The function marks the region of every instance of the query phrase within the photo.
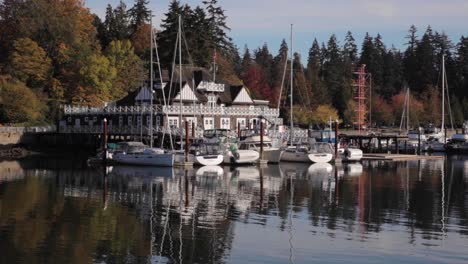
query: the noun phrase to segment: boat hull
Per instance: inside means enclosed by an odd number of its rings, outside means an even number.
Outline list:
[[[263,160],[267,160],[269,164],[270,163],[279,163],[281,159],[282,153],[283,151],[279,149],[271,148],[273,149],[267,149],[263,151]]]
[[[333,158],[333,155],[328,153],[310,153],[312,154],[308,154],[308,156],[309,160],[313,163],[326,163],[330,162]]]
[[[174,163],[174,155],[170,153],[158,154],[147,154],[143,153],[133,154],[128,154],[121,153],[113,155],[114,161],[118,163],[132,165],[156,166],[172,167]]]
[[[342,151],[342,153],[340,150],[340,154],[342,161],[349,161],[347,162],[360,161],[363,157],[363,151],[359,149],[355,148],[347,148]]]
[[[294,162],[299,162],[310,163],[311,161],[308,156],[308,153],[304,152],[290,151],[287,151],[287,150],[283,152],[281,157],[281,161]]]
[[[225,153],[223,160],[225,164],[250,164],[254,163],[259,159],[260,155],[257,151],[249,150],[236,150],[235,152],[229,151]]]

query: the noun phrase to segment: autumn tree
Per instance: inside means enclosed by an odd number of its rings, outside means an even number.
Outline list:
[[[38,98],[36,94],[23,83],[7,76],[0,76],[0,123],[20,123],[29,122],[33,123],[43,120],[44,105]]]
[[[105,51],[105,55],[109,61],[109,69],[115,69],[116,73],[115,77],[112,81],[112,84],[110,92],[110,98],[114,99],[118,99],[124,96],[129,92],[137,88],[143,81],[147,75],[147,73],[143,67],[143,62],[134,52],[134,48],[129,40],[125,40],[121,41],[117,40],[111,42]]]
[[[42,87],[48,79],[51,71],[51,61],[47,56],[46,52],[34,41],[28,38],[21,38],[13,41],[13,51],[10,57],[10,74],[28,85],[29,87],[36,88]]]
[[[338,120],[339,116],[337,110],[330,105],[325,104],[321,104],[316,107],[312,113],[312,122],[317,125],[324,125],[328,124],[330,120]]]
[[[74,99],[93,105],[100,105],[114,97],[112,86],[117,74],[117,70],[111,63],[107,57],[99,54],[91,54],[86,60],[85,65],[81,68],[80,73],[82,82]]]
[[[273,95],[271,90],[260,66],[255,64],[254,64],[249,67],[249,69],[241,76],[245,86],[249,88],[252,94],[255,99],[270,100],[270,103]]]

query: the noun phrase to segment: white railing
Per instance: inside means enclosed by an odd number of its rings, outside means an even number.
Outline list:
[[[53,125],[49,125],[51,126],[23,127],[0,127],[0,133],[37,133],[54,132],[56,131],[56,127]]]
[[[64,114],[69,115],[96,114],[141,114],[153,112],[154,113],[162,113],[172,115],[178,115],[182,111],[182,115],[218,115],[251,116],[279,117],[279,110],[265,107],[255,107],[251,108],[243,107],[224,107],[218,106],[214,107],[210,107],[202,105],[190,106],[182,106],[182,110],[178,105],[161,106],[155,105],[153,106],[131,106],[109,107],[100,108],[83,106],[63,106]]]
[[[179,105],[172,105],[163,107],[163,112],[171,115],[175,115],[181,112],[185,115],[224,115],[247,116],[259,116],[261,115],[271,117],[279,117],[279,110],[275,109],[267,108],[263,108],[232,107],[210,107],[201,105],[195,106],[182,106],[182,110]]]

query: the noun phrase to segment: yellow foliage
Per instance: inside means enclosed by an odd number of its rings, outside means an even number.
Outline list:
[[[22,82],[4,77],[0,79],[0,101],[2,102],[0,105],[0,122],[11,123],[36,122],[41,120],[43,117],[44,105],[38,98],[35,93]]]
[[[319,105],[313,112],[312,116],[312,120],[314,124],[328,124],[330,120],[335,120],[339,119],[338,113],[336,109],[329,105]]]
[[[46,52],[34,41],[28,38],[19,38],[12,43],[14,48],[10,58],[11,74],[20,80],[29,84],[37,85],[45,82],[49,76],[49,73],[51,69],[51,60],[47,56]]]

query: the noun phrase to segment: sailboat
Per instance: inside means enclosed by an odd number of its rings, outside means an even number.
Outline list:
[[[116,152],[113,156],[113,158],[117,163],[135,165],[161,166],[168,167],[172,167],[174,164],[174,154],[165,150],[161,148],[153,148],[153,109],[151,109],[150,114],[149,134],[150,142],[149,148],[141,143],[129,142],[125,145],[123,145],[122,151]],[[153,80],[153,42],[154,40],[153,35],[152,18],[151,21],[151,49],[150,54],[151,58],[150,77],[150,106],[154,105],[153,104],[154,83]]]
[[[442,110],[441,123],[441,127],[440,131],[438,131],[433,135],[429,135],[427,143],[426,143],[428,151],[435,152],[445,152],[446,148],[447,140],[445,130],[445,93],[447,93],[447,98],[450,111],[450,99],[448,93],[448,87],[446,86],[447,82],[446,78],[445,61],[445,55],[442,55]],[[453,131],[453,123],[451,119],[452,127]],[[450,112],[449,110],[450,117],[452,117]]]
[[[293,36],[292,31],[293,25],[291,25],[291,36],[290,67],[290,82],[291,86],[290,95],[290,119],[289,146],[285,148],[285,149],[281,156],[281,161],[295,162],[320,163],[325,162],[329,162],[333,159],[333,155],[331,147],[327,143],[323,143],[301,144],[293,145],[294,136],[293,113],[293,60],[294,62],[293,53]],[[326,148],[323,144],[327,144],[330,148]]]

